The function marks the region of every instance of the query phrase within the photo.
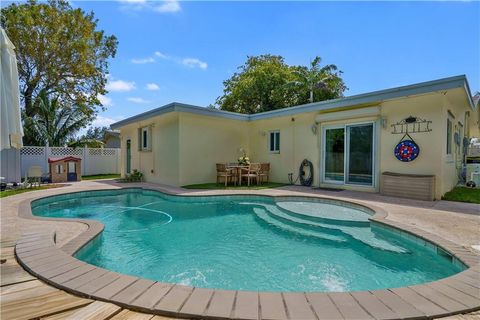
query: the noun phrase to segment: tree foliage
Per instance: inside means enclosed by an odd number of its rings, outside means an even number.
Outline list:
[[[73,9],[66,0],[51,0],[47,2],[38,2],[31,0],[25,3],[18,4],[14,3],[1,9],[1,23],[16,48],[21,93],[25,117],[32,118],[40,111],[36,101],[42,101],[35,98],[42,92],[48,96],[53,94],[63,103],[73,107],[92,120],[101,105],[97,95],[105,94],[106,75],[108,71],[108,59],[115,56],[118,41],[114,35],[108,36],[102,31],[97,29],[97,21],[92,13],[86,13],[80,9]]]
[[[302,95],[300,99],[306,103],[307,99],[304,94],[308,94],[308,102],[311,103],[341,97],[346,88],[341,77],[341,71],[339,71],[336,65],[331,64],[321,67],[321,57],[318,56],[313,59],[308,67],[303,66],[295,67],[294,73],[297,79],[290,83],[297,88]]]
[[[26,117],[24,123],[25,138],[27,138],[26,144],[31,145],[65,146],[70,139],[82,128],[90,121],[89,116],[82,112],[81,109],[74,106],[63,104],[58,96],[52,99],[50,99],[46,91],[42,90],[36,98],[36,114],[32,117]]]
[[[261,55],[246,58],[248,59],[231,78],[224,81],[224,94],[216,100],[216,105],[223,110],[249,114],[268,111],[306,103],[341,97],[346,88],[341,77],[341,73],[334,64],[320,67],[321,58],[316,56],[309,67],[301,66],[290,66],[286,64],[283,57],[274,55]]]
[[[103,147],[105,143],[104,139],[105,133],[110,129],[106,126],[101,127],[91,127],[86,131],[87,132],[78,138],[72,139],[68,144],[69,146],[74,147],[83,147],[98,148]]]

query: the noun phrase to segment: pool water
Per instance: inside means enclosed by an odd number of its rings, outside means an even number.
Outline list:
[[[434,246],[402,237],[379,226],[371,225],[368,219],[372,212],[362,207],[346,203],[289,197],[275,200],[269,197],[245,196],[190,197],[167,195],[159,192],[137,189],[94,191],[48,197],[33,202],[32,211],[35,216],[92,219],[102,222],[105,226],[103,233],[76,254],[77,258],[94,265],[122,273],[164,282],[219,289],[275,291],[339,291],[370,290],[411,285],[440,279],[461,271],[464,267],[447,256],[438,254]]]

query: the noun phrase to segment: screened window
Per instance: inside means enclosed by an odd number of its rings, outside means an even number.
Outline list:
[[[279,153],[280,151],[280,131],[271,131],[269,134],[269,151],[273,153]]]
[[[139,130],[139,150],[142,151],[150,151],[151,149],[151,128],[149,127],[144,127],[140,129]]]
[[[447,155],[451,155],[452,153],[452,132],[453,130],[452,125],[452,121],[449,117],[447,120],[447,128],[446,147],[446,151]]]

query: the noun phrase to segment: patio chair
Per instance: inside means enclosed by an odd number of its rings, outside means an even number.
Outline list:
[[[250,186],[250,181],[254,179],[256,180],[257,184],[257,186],[260,182],[260,170],[261,166],[260,163],[251,163],[248,168],[249,169],[242,168],[241,171],[239,184],[241,185],[241,183],[243,178],[247,178],[247,185]]]
[[[267,184],[269,181],[269,175],[270,167],[270,163],[261,163],[260,172],[259,174],[261,182],[264,182],[265,177],[266,179]]]
[[[27,178],[27,183],[28,183],[32,186],[36,186],[34,185],[40,186],[42,177],[43,175],[42,168],[39,166],[32,166],[28,169]]]
[[[218,163],[216,164],[216,168],[217,174],[216,183],[219,184],[220,179],[223,178],[224,180],[225,186],[227,186],[229,178],[231,181],[234,177],[233,169],[231,169],[227,168],[227,165],[222,163]]]

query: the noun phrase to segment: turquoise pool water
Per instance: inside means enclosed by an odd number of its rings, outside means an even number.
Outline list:
[[[291,197],[274,200],[268,197],[245,196],[189,197],[172,196],[153,191],[128,189],[119,191],[94,191],[56,196],[37,200],[32,205],[32,211],[35,216],[92,219],[100,221],[106,226],[103,233],[77,253],[76,257],[86,262],[118,272],[159,281],[202,287],[238,290],[287,291],[338,291],[369,290],[410,285],[436,280],[459,272],[464,268],[458,263],[453,263],[451,257],[437,253],[434,246],[402,237],[383,228],[370,225],[368,218],[372,213],[361,207],[339,202],[328,202]]]

